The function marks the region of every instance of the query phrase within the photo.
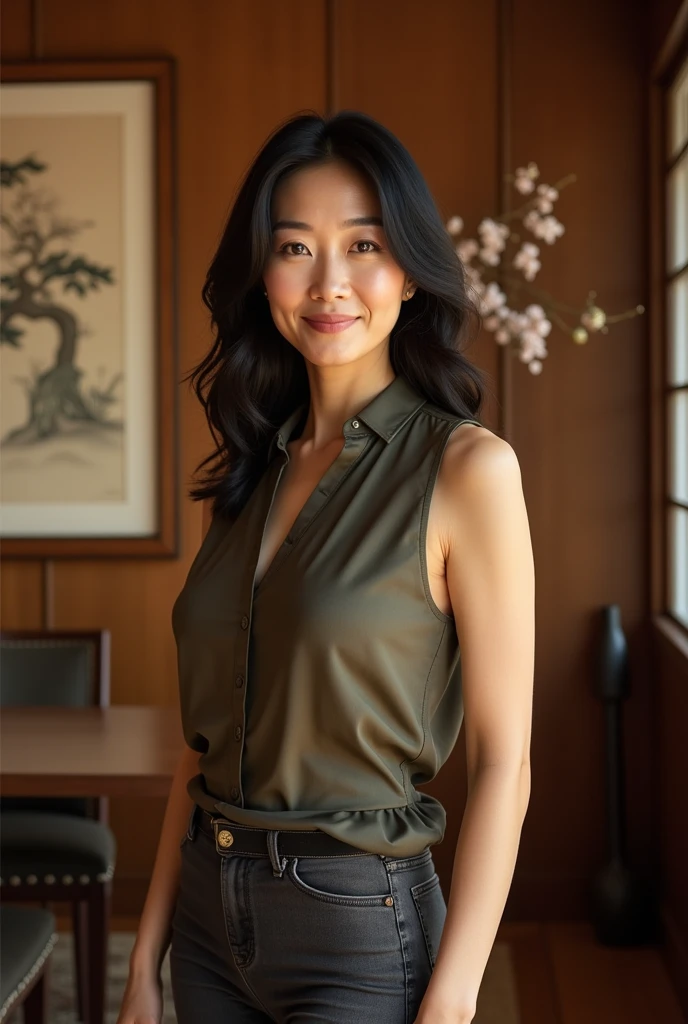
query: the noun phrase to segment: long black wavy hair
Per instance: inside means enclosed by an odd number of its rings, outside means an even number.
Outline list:
[[[366,174],[378,192],[384,229],[391,254],[418,287],[411,299],[403,303],[390,338],[390,359],[393,369],[430,401],[459,416],[477,418],[487,386],[482,372],[467,360],[461,351],[483,324],[479,309],[469,295],[464,269],[426,183],[412,156],[392,132],[363,112],[345,109],[328,118],[311,111],[294,115],[273,130],[243,178],[203,286],[202,298],[210,313],[215,340],[207,356],[186,376],[203,406],[216,447],[197,467],[205,476],[188,492],[194,500],[212,498],[213,512],[231,518],[238,515],[265,468],[269,442],[278,426],[298,405],[310,398],[305,359],[277,330],[263,291],[262,274],[272,247],[271,202],[275,188],[285,176],[301,168],[339,158]]]

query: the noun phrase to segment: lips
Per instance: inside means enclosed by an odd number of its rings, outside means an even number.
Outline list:
[[[351,321],[357,319],[357,317],[347,315],[335,314],[321,314],[303,318],[310,322],[319,323],[341,323]]]
[[[321,333],[339,333],[348,329],[351,325],[357,321],[358,317],[350,316],[339,314],[319,314],[312,317],[304,317],[305,322],[314,330]]]

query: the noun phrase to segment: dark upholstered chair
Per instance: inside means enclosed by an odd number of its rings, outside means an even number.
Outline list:
[[[107,952],[112,884],[116,854],[116,842],[107,822],[107,799],[1,797],[0,804],[0,901],[65,902],[72,904],[78,1016],[88,1024],[102,1024],[104,1016]],[[108,706],[109,698],[110,635],[107,630],[79,632],[59,631],[0,631],[0,706]]]
[[[57,940],[54,915],[46,909],[9,906],[0,906],[0,1022],[5,1021],[19,1005],[23,1004],[24,1024],[47,1024],[46,978],[50,954]]]

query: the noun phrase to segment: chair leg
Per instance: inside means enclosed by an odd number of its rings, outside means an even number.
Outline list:
[[[87,1024],[104,1024],[105,996],[107,969],[107,961],[112,881],[92,886],[88,901],[88,933],[87,944],[88,978]]]
[[[47,995],[48,985],[47,980],[50,961],[48,959],[43,970],[23,1002],[24,1024],[47,1024]]]
[[[72,914],[74,949],[74,957],[77,1003],[77,1019],[82,1022],[86,1022],[88,1014],[87,1007],[88,993],[87,989],[88,979],[88,968],[87,905],[85,901],[74,901],[72,905]]]

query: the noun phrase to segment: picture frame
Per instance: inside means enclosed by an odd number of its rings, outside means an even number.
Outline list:
[[[176,216],[174,132],[174,59],[154,59],[5,62],[0,69],[3,139],[0,238],[3,262],[0,324],[0,558],[127,557],[175,557],[178,551]]]

